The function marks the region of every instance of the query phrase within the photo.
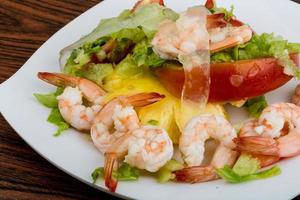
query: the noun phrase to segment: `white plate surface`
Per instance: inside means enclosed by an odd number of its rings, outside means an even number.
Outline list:
[[[82,36],[90,32],[98,23],[100,19],[115,16],[126,8],[131,8],[136,0],[106,0],[86,12],[64,27],[48,40],[24,65],[17,73],[4,83],[0,85],[0,110],[8,122],[25,141],[41,155],[62,170],[82,181],[91,185],[91,173],[95,168],[103,165],[103,158],[95,148],[87,137],[73,130],[68,131],[58,138],[52,136],[56,128],[46,121],[49,110],[37,103],[32,94],[36,92],[45,93],[53,91],[53,87],[37,79],[36,74],[40,71],[59,72],[58,61],[59,51]],[[137,182],[120,182],[117,191],[119,195],[137,199],[212,199],[288,199],[297,195],[300,191],[299,181],[300,177],[300,156],[280,162],[282,171],[281,175],[270,179],[240,184],[228,184],[221,180],[199,184],[180,184],[176,183],[158,184],[153,178],[143,177]],[[253,0],[249,1],[227,0],[219,0],[218,4],[229,8],[232,3],[235,7],[235,14],[241,20],[251,25],[258,33],[265,32],[274,32],[293,42],[300,42],[300,28],[299,24],[300,14],[300,5],[287,0]],[[283,101],[288,101],[296,82],[292,81],[283,87],[266,95],[269,103]],[[177,11],[181,11],[190,6],[205,2],[198,0],[165,0],[166,5]],[[232,120],[238,122],[243,114],[235,109],[230,108]],[[96,187],[105,191],[103,184]]]

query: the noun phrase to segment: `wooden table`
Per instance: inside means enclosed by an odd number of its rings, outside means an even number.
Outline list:
[[[0,83],[2,83],[17,71],[30,56],[53,34],[67,23],[86,10],[101,1],[99,0],[0,0]],[[112,199],[113,197],[89,187],[59,170],[33,151],[16,133],[0,114],[0,199],[37,199],[41,200],[46,199]]]

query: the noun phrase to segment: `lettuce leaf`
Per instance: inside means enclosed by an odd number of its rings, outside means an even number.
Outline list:
[[[183,164],[182,164],[177,161],[173,159],[169,161],[161,168],[155,173],[156,178],[159,183],[164,183],[174,179],[175,177],[175,175],[173,173],[174,171],[179,170],[184,168]]]
[[[223,167],[225,168],[218,169],[216,170],[218,175],[224,179],[225,180],[231,183],[239,183],[254,180],[269,178],[280,174],[281,172],[280,168],[277,166],[275,166],[269,169],[258,172],[258,171],[260,167],[259,163],[256,159],[251,157],[251,156],[246,154],[242,154],[237,161],[232,169],[228,166]]]
[[[161,66],[165,61],[165,60],[159,57],[153,50],[150,44],[150,42],[149,40],[145,40],[142,42],[138,43],[135,47],[133,51],[133,58],[136,62],[138,66],[145,66],[154,67]]]
[[[289,43],[287,48],[288,48],[289,53],[299,53],[300,51],[300,43]]]
[[[247,175],[241,176],[239,175],[235,172],[228,166],[225,166],[225,167],[221,169],[217,169],[217,174],[221,177],[227,181],[231,183],[240,183],[255,180],[270,178],[277,175],[281,174],[281,171],[279,167],[277,166],[275,166],[269,169],[259,172]]]
[[[234,172],[240,176],[244,176],[255,173],[259,170],[260,166],[260,163],[255,159],[250,156],[251,155],[245,154],[241,154],[237,161],[236,162],[232,169]]]
[[[54,136],[60,136],[62,132],[70,128],[70,125],[65,121],[60,113],[59,109],[57,108],[53,108],[50,113],[48,117],[47,121],[57,126],[57,130],[54,134]]]
[[[83,77],[88,79],[98,84],[98,85],[102,85],[105,78],[113,73],[114,69],[112,64],[95,64],[91,63],[83,68],[82,73]]]
[[[63,92],[63,89],[61,88],[56,88],[58,89],[54,92],[49,94],[42,94],[34,93],[35,98],[39,101],[38,102],[45,106],[49,108],[57,108],[58,104],[58,102],[56,98],[58,96]]]
[[[147,37],[142,28],[138,27],[136,28],[128,28],[122,29],[119,31],[110,35],[113,39],[119,39],[117,40],[125,39],[123,38],[129,39],[135,43],[137,43],[141,41],[146,37]]]
[[[57,126],[57,130],[54,134],[54,136],[59,136],[63,131],[67,130],[70,126],[63,118],[60,113],[58,107],[58,102],[56,98],[63,92],[63,88],[57,88],[57,89],[54,93],[46,94],[39,94],[35,93],[34,95],[38,101],[40,103],[45,106],[52,109],[47,119],[47,121]]]
[[[252,99],[247,100],[245,104],[244,105],[246,108],[248,112],[250,117],[258,118],[264,109],[265,108],[268,106],[267,102],[264,96],[260,96]]]
[[[157,29],[160,22],[166,19],[175,20],[180,16],[175,12],[170,9],[165,7],[158,4],[148,4],[135,11],[134,13],[131,13],[130,10],[126,10],[117,17],[112,18],[108,19],[103,19],[95,29],[89,34],[85,36],[73,44],[63,49],[60,53],[60,64],[62,69],[65,65],[65,61],[71,54],[71,52],[88,43],[92,43],[98,39],[104,36],[108,36],[118,32],[123,29],[133,29],[139,27],[141,27],[146,34],[148,36],[152,35]]]
[[[250,41],[244,44],[219,52],[215,53],[211,55],[211,61],[217,63],[215,62],[233,61],[259,58],[272,57],[278,58],[279,62],[284,68],[284,72],[289,75],[292,75],[299,79],[300,77],[300,68],[297,67],[289,57],[289,53],[300,53],[300,44],[294,43],[288,43],[288,41],[283,39],[282,37],[276,36],[272,33],[270,34],[264,33],[260,35],[254,35]]]
[[[120,181],[134,181],[138,180],[139,176],[139,170],[137,169],[138,168],[132,167],[126,163],[123,163],[119,168],[117,171],[113,171],[113,177],[118,179]],[[104,168],[102,167],[98,167],[100,168],[96,168],[92,173],[91,176],[93,180],[93,183],[96,183],[97,180],[103,178],[104,176]]]
[[[230,53],[225,51],[220,51],[222,52],[215,53],[211,55],[211,59],[213,62],[220,63],[225,62],[229,62],[233,61],[233,59]]]
[[[131,55],[129,55],[124,59],[116,66],[115,67],[115,73],[118,75],[125,76],[129,77],[138,75],[142,73],[144,69],[142,67],[138,67],[135,61]]]
[[[153,67],[161,66],[160,65],[166,61],[155,54],[151,47],[150,42],[152,38],[149,38],[141,27],[136,27],[138,28],[123,29],[107,37],[113,39],[115,45],[112,51],[107,55],[102,51],[100,46],[96,47],[95,45],[91,44],[87,44],[83,47],[74,50],[69,59],[64,69],[65,72],[71,74],[79,76],[85,76],[84,72],[86,65],[90,65],[93,61],[91,53],[96,53],[92,56],[100,57],[105,61],[109,63],[113,63],[118,64],[128,54],[132,53],[135,61],[138,67],[142,66]],[[105,39],[101,40],[102,42],[97,41],[96,43],[99,45],[103,45],[103,41],[108,41],[106,36]]]

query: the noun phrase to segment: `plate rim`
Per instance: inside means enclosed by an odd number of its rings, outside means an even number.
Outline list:
[[[99,185],[92,184],[92,183],[87,181],[82,178],[81,178],[74,173],[65,169],[64,169],[57,164],[53,161],[49,159],[41,153],[38,149],[37,149],[33,147],[35,146],[30,144],[32,143],[27,140],[17,131],[16,130],[14,126],[12,126],[13,123],[3,114],[1,110],[1,105],[0,107],[0,111],[5,120],[6,120],[11,127],[28,145],[36,152],[42,157],[45,159],[60,170],[74,178],[94,188],[113,196],[121,198],[132,199],[132,197],[129,197],[125,195],[121,194],[117,192],[113,193],[109,191],[104,187]],[[75,20],[79,18],[85,13],[91,10],[95,7],[107,1],[108,0],[103,0],[79,15],[61,28],[45,41],[30,57],[16,72],[5,81],[4,82],[0,84],[0,94],[1,94],[5,85],[9,85],[9,83],[13,80],[16,75],[16,74],[21,73],[22,69],[31,58],[35,56],[38,51],[52,38],[57,34],[64,28],[75,21]],[[300,194],[300,190],[299,193],[296,194],[293,198]],[[297,4],[294,2],[293,2],[293,3]]]

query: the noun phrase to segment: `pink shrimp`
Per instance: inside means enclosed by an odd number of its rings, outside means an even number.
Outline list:
[[[293,104],[287,103],[278,103],[270,106],[265,109],[264,110],[258,121],[258,125],[262,127],[260,131],[260,136],[254,136],[240,137],[233,139],[237,146],[236,149],[240,151],[245,151],[253,154],[280,157],[278,158],[292,157],[300,154],[300,107]]]

